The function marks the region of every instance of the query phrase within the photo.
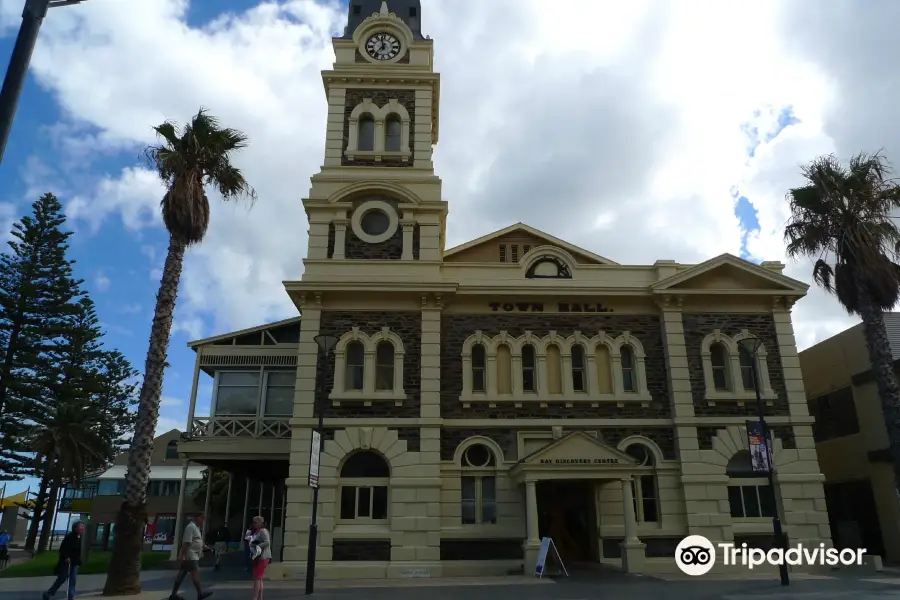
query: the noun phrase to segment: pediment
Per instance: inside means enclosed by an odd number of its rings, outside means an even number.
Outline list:
[[[581,432],[573,432],[555,441],[523,458],[517,465],[526,469],[530,468],[588,468],[624,466],[629,467],[637,465],[637,461],[627,454],[600,441],[587,433]]]
[[[499,230],[445,251],[444,262],[467,262],[478,263],[517,262],[529,251],[534,248],[547,247],[558,249],[571,256],[578,264],[597,265],[615,265],[615,262],[522,223],[518,223],[509,227]],[[512,256],[506,256],[505,262],[500,260],[500,245],[510,248],[517,245],[518,253],[514,261]]]
[[[653,289],[657,291],[669,290],[722,291],[734,292],[739,291],[768,291],[801,294],[805,293],[809,286],[804,283],[785,276],[764,267],[729,254],[728,253],[686,269],[653,285]]]

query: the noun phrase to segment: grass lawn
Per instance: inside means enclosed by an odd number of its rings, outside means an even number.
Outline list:
[[[58,559],[57,551],[43,552],[29,561],[15,564],[0,572],[0,577],[6,578],[15,577],[31,577],[50,576],[55,574],[54,570]],[[79,575],[105,573],[112,553],[96,550],[91,550],[88,559],[79,569]],[[142,556],[142,569],[151,569],[167,561],[169,556],[169,552],[144,552]]]

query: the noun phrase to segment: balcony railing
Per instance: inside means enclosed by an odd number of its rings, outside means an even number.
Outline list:
[[[191,429],[187,437],[191,439],[226,438],[253,438],[290,439],[291,429],[289,423],[289,417],[252,417],[219,416],[215,417],[194,417]]]

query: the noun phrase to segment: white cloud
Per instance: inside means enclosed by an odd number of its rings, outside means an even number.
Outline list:
[[[733,189],[751,199],[762,228],[747,240],[749,251],[759,259],[783,260],[784,192],[798,180],[799,164],[832,149],[844,156],[889,145],[888,155],[900,156],[900,108],[893,100],[900,92],[900,79],[888,57],[900,52],[893,30],[900,8],[893,0],[870,0],[863,14],[846,0],[812,4],[809,0],[671,3],[571,1],[564,9],[543,0],[436,0],[423,2],[424,31],[435,39],[436,66],[442,74],[441,139],[434,158],[451,207],[448,246],[521,220],[625,264],[666,258],[695,262],[723,252],[739,253],[744,234],[734,213]],[[263,4],[238,16],[226,16],[200,30],[185,25],[186,0],[128,3],[94,0],[48,17],[31,66],[40,83],[53,91],[72,121],[57,129],[61,150],[83,157],[154,142],[150,126],[169,118],[184,121],[203,105],[227,124],[249,133],[252,145],[236,159],[261,196],[255,208],[215,204],[208,238],[187,256],[175,328],[203,336],[201,317],[212,317],[217,332],[293,314],[280,282],[301,275],[307,225],[300,200],[322,161],[326,104],[318,72],[333,62],[329,36],[343,27],[344,15],[307,0]],[[114,214],[135,234],[159,225],[158,204],[163,190],[153,173],[137,165],[106,177],[68,203],[69,213],[97,230]],[[802,347],[849,324],[836,303],[815,289],[794,311],[798,340]],[[769,142],[780,112],[788,107],[800,121]],[[747,128],[755,128],[763,142],[749,159]],[[791,264],[788,273],[809,282],[809,265]],[[154,269],[160,267],[162,248],[146,247]],[[12,21],[10,3],[0,4],[0,25]]]
[[[166,416],[160,416],[158,420],[155,435],[158,436],[174,429],[184,432],[186,420],[185,418],[174,418]]]
[[[111,284],[111,280],[102,270],[95,273],[94,278],[94,284],[98,291],[103,292],[107,291]]]

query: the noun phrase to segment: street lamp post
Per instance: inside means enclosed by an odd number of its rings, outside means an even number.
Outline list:
[[[22,16],[22,23],[20,27],[0,93],[0,162],[1,164],[23,86],[40,28],[49,8],[79,4],[84,0],[26,0]]]
[[[758,337],[748,337],[739,341],[738,345],[742,351],[746,353],[750,359],[752,375],[757,407],[758,417],[762,435],[766,445],[766,450],[768,454],[766,462],[767,466],[766,475],[771,492],[775,497],[773,450],[770,446],[770,437],[764,414],[764,405],[760,387],[758,361],[758,352],[763,343]],[[782,552],[787,551],[776,499],[773,520],[773,530],[775,542]],[[789,574],[786,563],[782,560],[779,566],[779,573],[782,587],[790,584]]]
[[[338,341],[336,336],[324,334],[319,334],[314,339],[318,346],[314,406],[318,418],[317,431],[321,443],[323,428],[323,420],[325,403],[319,398],[324,395],[324,387],[325,371],[328,356],[333,350]],[[317,510],[319,490],[318,480],[313,489],[313,499],[311,519],[309,528],[307,566],[305,586],[305,595],[311,595],[314,590],[314,586],[317,540]],[[314,450],[318,453],[321,447]]]

